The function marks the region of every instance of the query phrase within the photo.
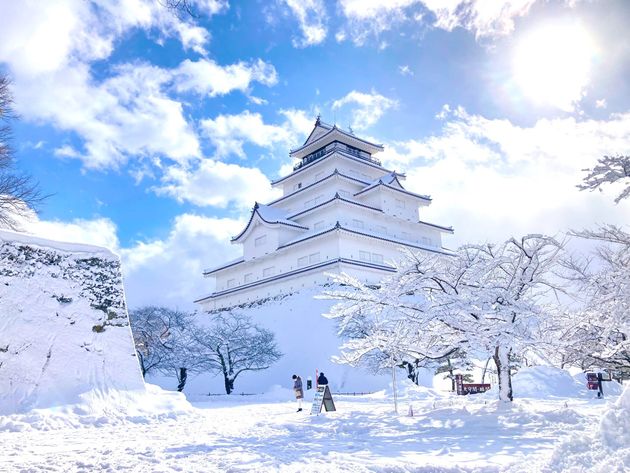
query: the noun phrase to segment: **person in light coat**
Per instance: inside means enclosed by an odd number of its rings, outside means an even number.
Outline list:
[[[302,402],[304,395],[303,389],[302,380],[300,376],[294,374],[292,377],[293,381],[294,381],[293,386],[294,391],[298,406],[297,412],[302,411]]]

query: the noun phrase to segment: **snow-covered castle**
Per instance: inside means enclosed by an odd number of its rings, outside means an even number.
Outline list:
[[[419,220],[422,208],[431,204],[431,197],[408,192],[402,185],[405,175],[384,168],[374,155],[383,150],[383,146],[369,142],[339,128],[323,123],[319,118],[304,144],[289,154],[298,161],[292,173],[273,182],[273,186],[282,189],[283,196],[266,204],[256,203],[246,226],[231,242],[243,246],[243,257],[204,271],[204,276],[216,278],[215,292],[196,301],[207,311],[229,307],[300,290],[327,281],[326,273],[346,273],[375,284],[385,275],[395,270],[389,262],[399,257],[401,247],[448,253],[442,246],[442,233],[452,233],[454,229]]]

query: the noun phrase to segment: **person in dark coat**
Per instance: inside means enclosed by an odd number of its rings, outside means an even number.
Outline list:
[[[298,405],[297,413],[298,412],[302,411],[302,402],[304,395],[302,381],[300,376],[293,374],[292,378],[294,381],[293,387],[296,398]]]
[[[321,372],[318,377],[317,382],[318,386],[323,385],[328,385],[328,381],[323,372]]]

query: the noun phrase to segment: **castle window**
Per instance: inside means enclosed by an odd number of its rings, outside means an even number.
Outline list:
[[[383,264],[384,260],[383,255],[381,254],[372,253],[372,262],[378,264]]]
[[[227,282],[227,288],[231,288],[236,286],[236,279],[229,279]]]
[[[320,253],[318,252],[309,255],[309,263],[312,264],[320,262]]]
[[[325,224],[325,221],[322,220],[314,223],[313,228],[315,230],[319,230],[323,228]]]
[[[253,281],[253,273],[248,273],[244,275],[244,283],[248,283]]]
[[[264,245],[266,242],[267,237],[266,235],[262,235],[262,236],[256,238],[255,241],[255,247],[259,247]]]
[[[298,267],[303,267],[307,265],[308,263],[308,258],[309,257],[306,256],[298,258]]]
[[[365,251],[359,251],[359,259],[363,261],[370,261],[370,253]]]
[[[385,226],[381,225],[377,225],[375,228],[378,233],[386,235],[387,234],[387,230]]]
[[[272,266],[263,269],[263,277],[269,277],[273,275],[274,273],[275,268],[276,267]]]

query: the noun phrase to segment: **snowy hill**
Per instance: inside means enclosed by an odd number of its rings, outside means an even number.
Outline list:
[[[145,390],[139,369],[130,331],[118,257],[104,249],[90,246],[55,242],[0,230],[0,415],[79,402],[81,394],[119,390]]]

